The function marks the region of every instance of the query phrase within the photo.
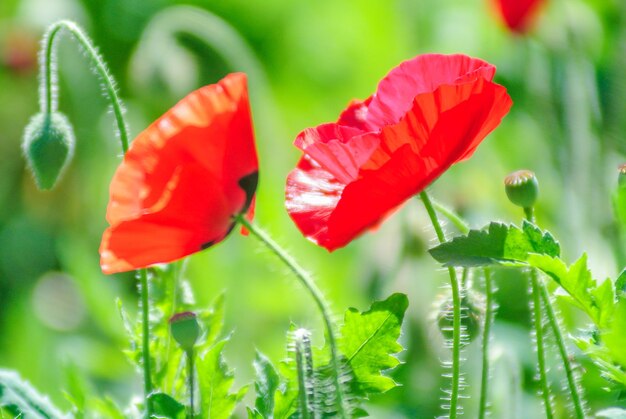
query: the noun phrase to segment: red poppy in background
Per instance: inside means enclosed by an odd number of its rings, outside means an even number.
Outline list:
[[[258,164],[254,141],[245,73],[230,74],[216,84],[203,87],[189,94],[144,131],[134,140],[114,176],[110,188],[110,199],[107,211],[107,220],[111,226],[104,232],[100,249],[102,271],[108,274],[142,268],[153,264],[171,262],[222,241],[234,227],[233,216],[247,212],[251,216],[253,198],[257,183]]]
[[[522,34],[528,30],[532,23],[540,7],[544,2],[544,0],[489,0],[492,2],[493,6],[505,24],[511,31]]]
[[[420,192],[453,164],[469,158],[480,143],[499,123],[509,110],[512,103],[504,87],[492,82],[496,67],[486,62],[462,55],[443,55],[427,54],[404,62],[390,72],[379,84],[376,93],[364,101],[352,101],[335,122],[303,130],[294,142],[304,153],[297,166],[287,177],[286,206],[291,217],[304,235],[317,244],[331,251],[345,245],[369,228],[375,226],[407,199]]]

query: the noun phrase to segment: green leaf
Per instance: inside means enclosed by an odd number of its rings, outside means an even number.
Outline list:
[[[149,399],[151,401],[153,409],[153,415],[152,417],[161,419],[184,419],[185,415],[185,406],[170,396],[164,393],[157,392],[150,394]]]
[[[609,350],[613,360],[620,364],[625,370],[626,368],[626,299],[621,299],[615,306],[613,318],[608,330],[602,334],[602,340]]]
[[[243,397],[247,391],[247,386],[245,386],[235,393],[230,393],[234,380],[234,374],[226,365],[222,355],[224,345],[228,342],[229,338],[225,338],[217,343],[207,352],[198,357],[196,361],[198,375],[199,387],[201,395],[202,415],[203,418],[213,419],[230,418],[236,405]]]
[[[524,221],[521,229],[516,226],[493,222],[484,230],[472,230],[465,236],[459,236],[445,243],[439,245],[429,251],[432,257],[446,266],[459,266],[468,267],[483,266],[501,263],[525,262],[529,254],[533,253],[544,254],[552,256],[560,256],[560,245],[549,232],[544,232],[531,223]]]
[[[404,314],[408,306],[408,300],[406,295],[397,293],[392,295],[386,300],[373,303],[370,309],[362,313],[352,307],[345,314],[344,323],[340,331],[339,348],[352,372],[356,389],[363,394],[382,393],[396,386],[394,380],[382,374],[384,370],[393,368],[399,364],[398,359],[391,355],[401,352],[403,348],[397,341],[400,335]]]
[[[275,394],[279,386],[279,375],[270,361],[265,355],[257,351],[254,366],[256,373],[256,379],[255,383],[256,397],[254,413],[267,418],[272,417],[274,409],[274,402]]]
[[[554,279],[569,295],[571,302],[587,313],[594,323],[601,329],[607,329],[612,319],[614,308],[614,296],[612,283],[608,279],[598,286],[587,266],[587,255],[583,254],[577,261],[568,268],[562,260],[544,255],[529,255],[528,263],[542,271]]]
[[[25,418],[34,419],[52,418],[53,419],[64,418],[68,416],[63,413],[51,403],[48,397],[40,395],[28,382],[23,380],[16,372],[8,370],[0,370],[0,407],[4,408],[16,415],[20,415]]]
[[[298,387],[298,380],[295,363],[295,359],[289,359],[280,363],[279,366],[280,375],[282,379],[277,392],[275,392],[274,411],[274,419],[286,419],[291,417],[296,412],[298,396],[299,392]]]
[[[616,278],[615,285],[616,293],[618,298],[621,299],[626,297],[626,269],[624,269],[620,274],[617,279]]]

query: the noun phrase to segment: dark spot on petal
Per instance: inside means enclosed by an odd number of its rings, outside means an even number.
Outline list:
[[[238,183],[243,190],[245,191],[246,195],[246,200],[245,204],[241,210],[241,214],[247,211],[251,204],[258,184],[258,170],[252,173],[241,178]]]
[[[224,236],[218,239],[207,242],[201,245],[199,249],[204,250],[220,242],[226,238],[232,231],[237,223],[231,223],[228,230]]]

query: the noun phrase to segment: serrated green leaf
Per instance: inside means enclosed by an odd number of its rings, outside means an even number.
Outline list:
[[[230,393],[234,380],[234,374],[227,366],[223,358],[222,353],[224,346],[229,340],[229,338],[225,338],[214,345],[210,350],[198,357],[196,361],[198,376],[199,388],[201,395],[202,417],[210,419],[225,419],[230,417],[237,404],[243,397],[247,391],[247,386],[243,387],[235,393]]]
[[[614,311],[614,315],[610,324],[609,330],[602,334],[602,339],[611,354],[613,360],[620,364],[625,370],[626,368],[626,299],[621,299],[616,305]]]
[[[25,418],[34,419],[45,419],[49,418],[54,419],[64,418],[68,417],[52,404],[48,398],[39,393],[27,382],[23,380],[16,372],[8,370],[0,370],[0,406],[16,414],[21,413]]]
[[[273,416],[274,408],[274,402],[275,394],[278,389],[280,379],[278,374],[271,362],[265,355],[257,351],[254,366],[256,373],[255,388],[256,392],[255,413],[261,414],[261,417],[269,418]]]
[[[611,280],[605,280],[599,287],[587,267],[587,255],[583,254],[576,262],[569,267],[560,259],[544,255],[532,254],[527,260],[530,265],[542,271],[551,277],[569,294],[574,304],[584,311],[600,329],[606,329],[611,321],[614,309],[614,295]]]
[[[185,415],[185,406],[170,396],[164,393],[157,392],[150,394],[149,399],[151,401],[153,410],[153,417],[160,419],[184,419]]]
[[[274,419],[286,419],[291,417],[296,412],[298,396],[298,381],[295,363],[294,359],[289,359],[279,364],[279,369],[281,380],[279,387],[275,393],[274,410]]]
[[[626,269],[624,269],[620,274],[616,280],[615,283],[615,288],[617,296],[620,299],[626,298]]]
[[[397,341],[400,335],[404,314],[408,306],[408,300],[405,294],[392,294],[387,300],[373,303],[370,309],[362,313],[352,308],[347,311],[340,331],[339,348],[352,372],[354,380],[354,385],[362,395],[377,393],[382,393],[396,386],[395,381],[381,372],[396,366],[400,363],[393,355],[398,353],[404,349]]]
[[[429,250],[431,256],[445,266],[476,267],[508,262],[525,262],[529,254],[533,253],[544,254],[552,256],[560,256],[560,245],[549,232],[545,232],[525,220],[521,229],[514,225],[508,225],[494,222],[490,223],[486,230],[471,230],[468,235],[456,237],[450,241],[441,244]]]

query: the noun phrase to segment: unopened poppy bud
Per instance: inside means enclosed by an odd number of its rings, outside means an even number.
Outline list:
[[[621,188],[626,188],[626,163],[622,164],[618,167],[619,172],[618,177],[618,186]]]
[[[461,342],[463,347],[473,341],[480,333],[481,325],[484,312],[484,298],[478,293],[469,291],[461,300],[461,329],[463,332]],[[444,338],[451,341],[453,338],[453,301],[450,296],[440,305],[437,317],[437,325]]]
[[[184,351],[188,351],[192,350],[200,335],[200,326],[195,313],[191,312],[183,312],[173,315],[169,320],[171,332],[174,339]]]
[[[510,201],[514,204],[523,208],[532,208],[537,198],[539,189],[537,179],[532,171],[526,170],[518,170],[508,175],[505,179],[505,191]]]
[[[52,113],[39,113],[31,119],[24,132],[22,148],[29,167],[33,174],[37,185],[40,189],[47,190],[52,188],[70,160],[73,153],[75,141],[73,130],[67,118],[62,113],[54,112]]]

